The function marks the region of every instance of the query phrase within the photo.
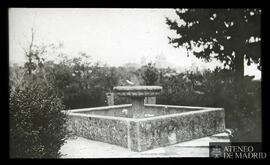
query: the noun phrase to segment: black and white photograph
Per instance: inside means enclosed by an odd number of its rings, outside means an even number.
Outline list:
[[[261,19],[262,9],[258,8],[46,8],[10,7],[8,13],[9,123],[9,158],[44,159],[52,158],[63,159],[130,158],[186,158],[265,159],[268,155],[261,150],[262,136],[262,116],[261,93],[262,70],[261,51]]]

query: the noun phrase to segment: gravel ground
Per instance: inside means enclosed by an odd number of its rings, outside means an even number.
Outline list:
[[[219,134],[203,138],[192,140],[165,147],[158,148],[146,151],[140,152],[136,152],[129,150],[129,149],[106,143],[95,141],[90,140],[80,137],[69,139],[66,142],[62,147],[60,151],[63,155],[62,158],[129,158],[152,157],[209,157],[209,151],[208,147],[210,142],[229,142],[228,136],[225,132],[221,134]]]

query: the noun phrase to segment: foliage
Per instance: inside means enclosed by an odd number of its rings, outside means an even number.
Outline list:
[[[106,93],[112,91],[113,87],[117,85],[119,77],[119,74],[116,69],[117,68],[102,66],[99,63],[91,64],[90,57],[84,54],[80,54],[78,57],[70,59],[64,58],[61,60],[59,64],[54,63],[51,61],[47,62],[44,64],[46,75],[50,81],[53,85],[59,96],[63,98],[63,101],[67,108],[68,109],[80,108],[102,106],[106,106]]]
[[[34,71],[38,68],[43,66],[44,59],[43,56],[46,52],[46,50],[47,46],[40,46],[36,44],[35,45],[34,38],[34,31],[32,27],[31,32],[31,40],[26,48],[24,48],[24,52],[27,59],[27,62],[25,62],[24,67],[27,68],[28,74],[31,75],[33,71]]]
[[[10,67],[10,98],[9,103],[10,109],[9,113],[10,125],[10,157],[15,158],[57,158],[61,156],[59,151],[61,146],[64,144],[65,140],[68,136],[66,125],[67,118],[65,114],[61,112],[65,107],[55,91],[54,84],[52,84],[53,79],[48,75],[45,69],[51,68],[51,64],[44,67],[45,61],[43,55],[47,53],[47,46],[39,46],[34,43],[34,34],[32,28],[32,37],[28,47],[24,49],[27,61],[23,66],[14,65]]]
[[[261,69],[261,60],[260,62],[261,50],[260,30],[261,13],[261,9],[180,9],[176,9],[176,13],[178,17],[182,22],[173,21],[168,18],[166,19],[167,23],[171,29],[176,31],[177,37],[173,38],[169,37],[170,43],[177,47],[184,46],[197,57],[209,61],[214,58],[224,63],[224,66],[228,66],[232,70],[236,71],[238,76],[244,76],[244,57],[247,61],[248,66],[253,62],[259,64],[259,69]],[[193,49],[195,47],[200,48],[200,50]]]
[[[226,119],[228,126],[237,130],[238,135],[232,140],[258,140],[260,127],[260,83],[254,83],[249,78],[244,76],[244,58],[249,66],[252,63],[259,64],[257,68],[261,70],[261,29],[260,25],[261,21],[261,9],[176,9],[177,20],[173,21],[167,17],[166,22],[171,30],[175,30],[177,37],[169,37],[170,43],[175,47],[184,47],[198,58],[208,61],[212,59],[216,59],[222,62],[229,70],[216,69],[213,73],[207,72],[202,75],[187,74],[188,80],[185,84],[189,84],[185,92],[180,86],[173,87],[177,94],[178,101],[184,104],[221,107],[224,107],[226,111]],[[179,76],[172,81],[181,82],[184,76]],[[166,82],[170,85],[164,84],[169,87],[168,91],[170,91],[171,82]],[[254,136],[250,135],[252,131],[258,133]],[[166,102],[166,97],[163,96],[162,101]],[[172,102],[177,102],[177,100],[169,100]],[[187,96],[188,100],[183,99]],[[198,86],[196,82],[200,82]]]
[[[150,63],[146,64],[148,65],[142,66],[141,70],[142,70],[141,72],[142,78],[144,81],[145,85],[155,85],[156,80],[157,82],[158,76],[157,69],[156,69],[154,64]]]
[[[253,140],[258,140],[260,133],[260,113],[261,109],[260,98],[260,83],[252,81],[248,77],[244,79],[244,83],[242,88],[242,92],[238,93],[235,87],[234,71],[218,68],[213,71],[207,70],[203,72],[192,72],[188,71],[181,73],[177,73],[174,69],[168,68],[154,68],[154,70],[151,65],[151,70],[157,77],[154,85],[161,85],[163,89],[160,96],[157,97],[157,104],[196,106],[221,107],[225,108],[227,128],[235,129],[237,134],[233,141],[246,139]],[[76,60],[72,59],[63,59],[61,63],[57,64],[52,62],[47,62],[43,64],[47,79],[56,93],[57,92],[59,97],[62,97],[66,109],[75,108],[81,108],[102,106],[106,106],[106,92],[112,92],[112,87],[119,85],[124,85],[125,80],[135,77],[140,82],[145,82],[141,76],[148,66],[145,66],[138,69],[127,67],[114,67],[102,66],[98,64],[86,64],[87,60],[79,59]],[[126,98],[114,96],[114,104],[127,104],[131,101]],[[43,79],[41,70],[35,74],[36,80]],[[257,133],[251,134],[252,131]]]
[[[225,109],[226,117],[226,127],[235,130],[234,136],[231,141],[260,141],[261,135],[261,96],[260,98],[261,90],[260,82],[253,82],[250,77],[245,77],[244,82],[243,90],[240,94],[235,88],[235,84],[234,73],[231,71],[218,68],[213,71],[206,71],[202,73],[196,72],[198,73],[189,72],[177,74],[162,78],[163,82],[160,84],[164,87],[161,95],[157,97],[157,103],[164,104],[194,106],[221,107]]]
[[[26,84],[24,89],[17,88],[13,91],[10,92],[10,157],[15,158],[55,158],[60,157],[59,149],[64,143],[67,133],[65,124],[66,122],[66,118],[65,114],[61,113],[61,110],[65,109],[61,101],[53,91],[53,89],[45,86],[41,83],[36,83],[33,81]]]
[[[227,128],[231,128],[237,131],[232,141],[258,141],[260,137],[260,113],[261,109],[260,98],[260,83],[254,82],[248,77],[244,78],[239,90],[236,85],[235,73],[233,69],[229,70],[218,68],[214,71],[196,72],[187,71],[183,73],[177,73],[174,69],[168,68],[156,68],[154,64],[150,63],[139,68],[132,65],[128,65],[121,67],[111,67],[97,63],[92,63],[91,58],[84,53],[80,53],[76,58],[69,59],[60,52],[60,62],[41,60],[43,55],[48,53],[45,47],[31,46],[25,52],[28,58],[28,62],[23,66],[14,65],[10,67],[10,81],[11,93],[10,97],[11,149],[11,157],[59,157],[59,150],[64,141],[66,134],[64,130],[66,120],[60,110],[68,109],[94,107],[107,105],[106,100],[106,93],[111,92],[114,86],[122,85],[126,85],[126,80],[130,80],[137,85],[161,85],[163,89],[160,96],[157,97],[157,104],[198,106],[221,107],[225,108]],[[228,45],[224,48],[224,52],[216,56],[207,55],[208,46],[203,52],[197,54],[197,57],[206,59],[217,58],[220,60],[228,60],[234,60],[225,52],[229,50]],[[205,37],[198,40],[207,41],[206,44],[211,44],[205,38],[210,36],[211,29],[206,33],[202,27],[202,31],[195,32],[204,34],[190,35]],[[114,104],[123,104],[130,103],[130,99],[115,96]],[[191,33],[187,31],[196,27],[195,24],[186,30],[183,26],[181,35]],[[256,60],[257,57],[245,54],[245,57],[259,63],[260,57]],[[167,20],[172,29],[176,27],[175,23]],[[225,27],[226,35],[232,33],[229,27]],[[172,39],[171,42],[177,41],[180,45],[180,40]],[[190,19],[191,15],[180,18]],[[188,44],[192,45],[195,40],[191,40]],[[250,43],[246,43],[246,46],[253,45]],[[223,44],[220,41],[214,44]],[[216,38],[222,37],[216,34]],[[234,63],[229,61],[228,65]],[[180,34],[179,28],[177,33]]]
[[[25,81],[23,81],[26,73],[26,71],[23,67],[16,64],[15,64],[8,69],[10,69],[9,74],[9,86],[12,91],[16,90],[14,89],[17,88],[21,88],[19,89],[23,88]]]

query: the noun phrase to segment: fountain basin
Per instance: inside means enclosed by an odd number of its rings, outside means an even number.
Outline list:
[[[180,106],[156,105],[145,105],[144,107],[143,114],[136,118],[128,115],[132,108],[132,104],[127,104],[125,105],[110,106],[102,107],[81,109],[65,111],[69,118],[68,122],[69,128],[75,135],[83,137],[124,147],[134,151],[143,151],[151,149],[170,145],[189,140],[205,137],[224,132],[225,130],[225,114],[223,108],[200,107]]]
[[[139,97],[152,96],[156,96],[161,92],[162,88],[161,86],[118,86],[113,88],[113,90],[117,92],[117,95],[127,97]]]

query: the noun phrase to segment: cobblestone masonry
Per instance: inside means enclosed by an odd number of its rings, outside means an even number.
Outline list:
[[[127,148],[128,148],[128,125],[127,121],[123,120],[120,120],[112,118],[104,118],[92,115],[78,114],[70,114],[68,123],[70,131],[72,131],[75,135],[87,138],[93,140],[104,142],[121,146]]]
[[[139,122],[139,136],[140,148],[138,148],[138,151],[142,151],[151,149],[163,146],[166,146],[189,140],[196,139],[224,132],[225,130],[225,120],[224,111],[220,110],[210,110],[205,112],[199,111],[189,112],[176,115],[169,115],[166,117],[161,117],[149,118],[145,120]]]
[[[119,114],[125,109],[130,108],[130,105],[123,105],[119,106],[114,106],[110,108],[106,107],[92,108],[81,110],[73,110],[69,111],[69,129],[78,136],[84,137],[93,140],[95,140],[117,145],[136,151],[145,151],[154,148],[166,146],[185,141],[208,136],[215,134],[224,132],[225,126],[225,118],[224,109],[220,108],[192,107],[168,106],[165,110],[171,109],[174,114],[170,113],[155,115],[154,117],[140,118],[137,119],[124,117],[121,115],[117,117],[113,116],[105,116],[100,114],[107,114],[101,111],[113,112],[111,114]],[[146,109],[152,109],[147,113],[149,113],[155,109],[160,112],[165,107],[161,105],[148,105]],[[119,111],[119,113],[114,113],[111,109],[115,108],[115,111]],[[95,114],[94,111],[100,111]]]

